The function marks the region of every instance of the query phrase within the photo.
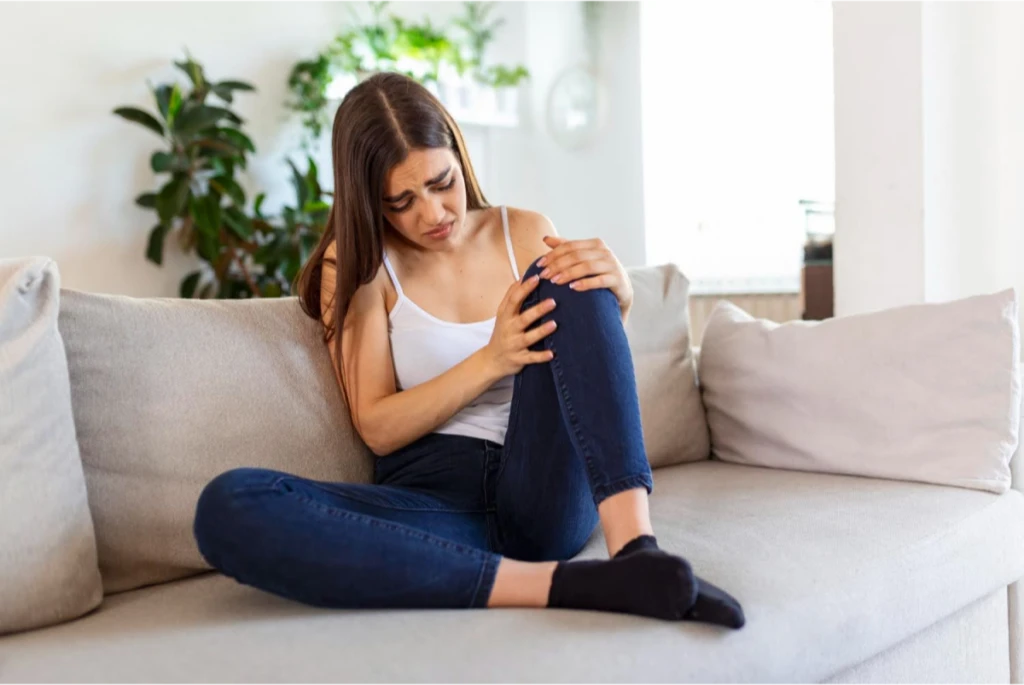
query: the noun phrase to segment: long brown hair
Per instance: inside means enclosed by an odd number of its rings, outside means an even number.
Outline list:
[[[416,149],[450,148],[461,165],[465,180],[468,211],[489,207],[476,179],[461,132],[449,113],[431,92],[411,78],[395,73],[378,73],[364,80],[347,93],[335,114],[332,134],[332,154],[334,178],[334,198],[323,236],[298,275],[296,289],[302,309],[311,318],[322,320],[321,285],[325,253],[332,241],[337,241],[336,279],[333,302],[325,305],[333,309],[333,323],[324,330],[324,343],[334,342],[338,365],[342,367],[340,331],[351,300],[358,288],[375,277],[383,261],[383,235],[387,223],[383,213],[386,173]]]

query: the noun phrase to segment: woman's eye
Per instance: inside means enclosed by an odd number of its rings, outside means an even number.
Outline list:
[[[410,208],[412,203],[411,202],[399,207],[391,207],[391,211],[396,213],[400,213],[404,212]]]
[[[451,189],[454,186],[456,178],[455,180],[454,174],[452,178],[446,185],[437,188],[441,191],[446,191]]]

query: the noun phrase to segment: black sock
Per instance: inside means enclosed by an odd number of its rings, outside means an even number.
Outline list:
[[[745,617],[741,606],[736,599],[716,586],[694,575],[697,588],[697,597],[693,606],[683,615],[683,620],[701,621],[736,629],[741,628],[745,623]],[[615,559],[627,557],[637,552],[659,550],[655,536],[645,535],[636,538],[628,543],[615,555]]]
[[[685,559],[659,551],[651,553],[640,551],[625,557],[606,560],[590,560],[559,562],[555,569],[548,601],[548,607],[597,610],[632,614],[667,620],[681,620],[696,600],[696,586],[690,565]]]

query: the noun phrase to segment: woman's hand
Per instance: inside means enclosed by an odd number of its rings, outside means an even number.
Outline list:
[[[624,323],[633,302],[633,290],[626,271],[616,257],[601,239],[582,240],[569,240],[554,236],[544,236],[543,241],[553,249],[539,260],[538,265],[546,268],[540,274],[542,278],[548,278],[554,283],[568,283],[570,288],[580,291],[602,288],[608,288],[614,293],[618,301]]]
[[[531,351],[529,347],[554,331],[556,327],[555,321],[549,321],[530,330],[526,330],[530,325],[555,308],[555,301],[549,298],[520,313],[521,305],[527,296],[539,284],[539,277],[535,275],[523,282],[518,281],[511,286],[499,306],[491,339],[481,351],[496,378],[517,374],[526,364],[550,361],[554,355],[550,350]]]

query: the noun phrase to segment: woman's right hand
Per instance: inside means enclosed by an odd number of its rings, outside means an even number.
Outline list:
[[[556,327],[555,321],[548,321],[528,331],[529,326],[556,307],[553,299],[544,300],[524,311],[520,311],[523,302],[528,295],[539,284],[539,277],[535,275],[526,281],[513,283],[498,308],[494,329],[490,341],[482,350],[498,378],[516,374],[527,364],[547,362],[555,356],[550,350],[536,351],[528,348],[535,343],[553,332]]]

